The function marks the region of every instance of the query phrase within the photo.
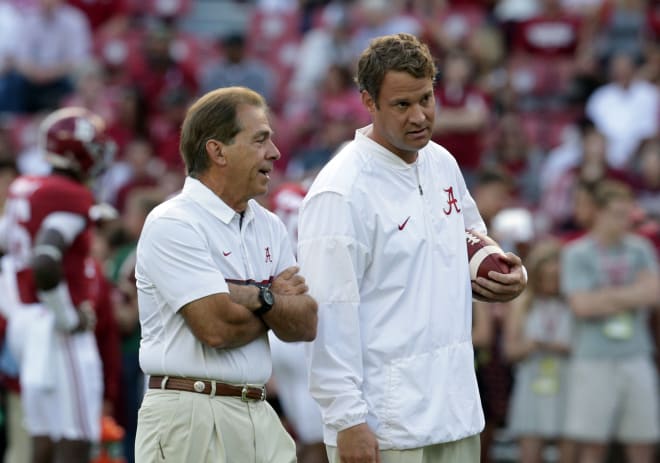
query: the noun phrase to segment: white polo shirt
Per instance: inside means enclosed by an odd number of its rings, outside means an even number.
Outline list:
[[[141,328],[140,363],[142,370],[148,375],[166,375],[218,380],[240,384],[264,384],[271,375],[271,361],[267,334],[239,348],[218,349],[202,344],[193,334],[178,311],[187,303],[212,294],[229,292],[227,282],[267,282],[295,262],[288,235],[280,219],[253,200],[249,201],[240,226],[240,215],[198,180],[188,177],[180,194],[158,206],[148,216],[137,246],[136,274]]]
[[[610,83],[597,88],[589,98],[585,107],[586,113],[594,122],[599,131],[603,133],[607,139],[607,159],[610,166],[621,169],[628,165],[642,141],[657,134],[659,128],[660,98],[660,91],[655,85],[643,80],[634,80],[627,89],[615,83]]]
[[[453,441],[479,433],[485,424],[475,374],[471,338],[472,298],[464,229],[473,228],[485,232],[485,227],[454,158],[443,148],[432,142],[421,150],[416,163],[408,164],[363,134],[363,130],[356,132],[355,139],[331,160],[317,177],[302,205],[299,226],[298,259],[312,295],[319,303],[319,323],[317,337],[308,350],[311,365],[310,390],[323,411],[325,443],[336,446],[336,432],[365,421],[376,434],[381,449],[406,449]]]

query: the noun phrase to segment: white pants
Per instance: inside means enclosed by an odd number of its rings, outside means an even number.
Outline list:
[[[56,442],[60,439],[98,441],[100,436],[100,423],[102,411],[103,389],[102,366],[93,331],[74,334],[63,334],[55,329],[53,313],[39,304],[34,304],[17,309],[9,318],[7,335],[10,350],[19,364],[22,401],[26,428],[31,436],[47,436]]]

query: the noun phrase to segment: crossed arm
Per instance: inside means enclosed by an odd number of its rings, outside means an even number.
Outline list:
[[[281,339],[288,342],[313,340],[316,336],[317,314],[317,304],[307,293],[307,286],[303,277],[299,275],[297,267],[288,267],[274,279],[271,289],[275,296],[275,303],[272,309],[260,318],[252,313],[261,306],[258,295],[259,290],[256,286],[229,284],[229,293],[216,293],[188,303],[180,311],[191,330],[200,341],[214,348],[233,348],[242,346],[263,335],[270,328]]]
[[[569,303],[574,313],[581,318],[592,318],[610,316],[622,312],[652,305],[660,299],[660,281],[657,274],[647,269],[639,273],[635,281],[628,285],[605,287],[597,290],[576,292],[569,296]]]

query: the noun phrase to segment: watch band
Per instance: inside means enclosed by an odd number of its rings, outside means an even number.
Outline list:
[[[274,304],[274,298],[272,293],[268,287],[259,287],[259,292],[258,296],[261,303],[261,307],[252,312],[256,315],[260,317],[271,310]]]

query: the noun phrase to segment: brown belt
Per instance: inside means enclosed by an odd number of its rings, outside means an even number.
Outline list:
[[[251,386],[237,386],[215,381],[205,380],[199,380],[179,377],[163,376],[151,376],[148,385],[150,389],[161,389],[182,391],[199,393],[214,396],[235,396],[246,402],[250,399],[255,400],[266,400],[266,391],[265,387]]]

